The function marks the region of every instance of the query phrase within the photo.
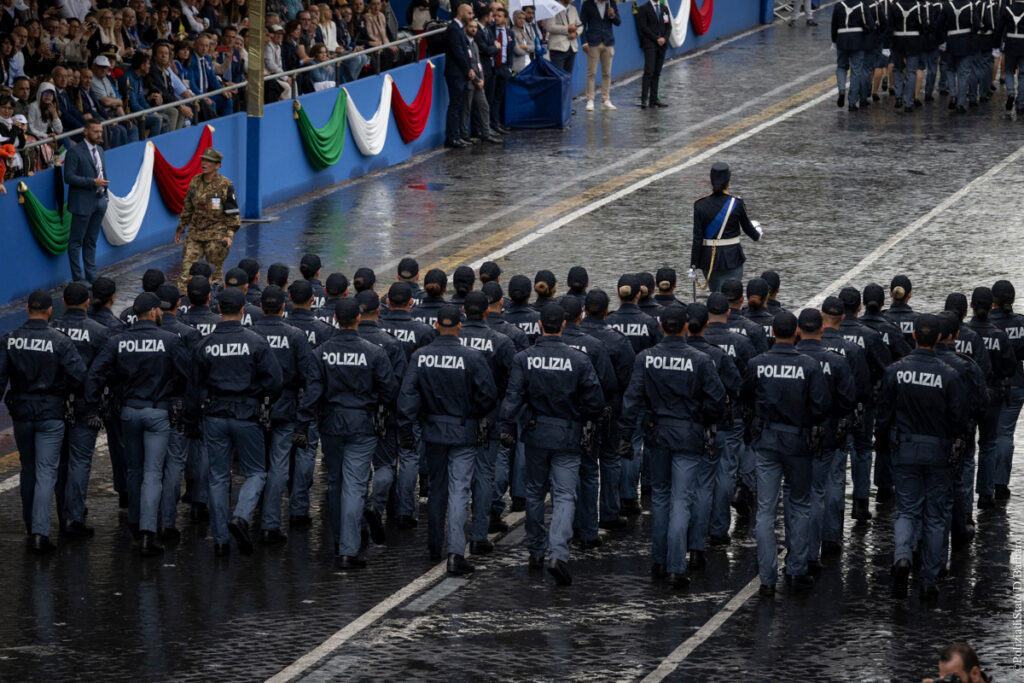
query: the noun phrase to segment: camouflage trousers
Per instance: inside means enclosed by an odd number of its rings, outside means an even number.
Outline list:
[[[213,272],[210,280],[211,284],[223,282],[223,265],[228,256],[230,249],[221,239],[207,240],[200,240],[187,236],[184,244],[182,260],[182,269],[178,285],[183,294],[186,290],[189,273],[192,264],[203,259],[213,267]]]

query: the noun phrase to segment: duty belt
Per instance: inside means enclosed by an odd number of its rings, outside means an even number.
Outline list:
[[[475,426],[478,421],[466,418],[462,418],[453,416],[436,414],[430,414],[425,417],[425,421],[431,421],[444,424],[449,424],[459,426]]]
[[[732,238],[718,239],[703,239],[703,246],[726,246],[740,244],[740,237],[737,236]]]
[[[893,35],[897,37],[911,37],[920,35],[920,31],[896,31]]]
[[[683,427],[703,429],[703,425],[702,424],[692,420],[665,416],[658,416],[654,418],[656,425],[662,425],[679,426]]]
[[[804,429],[796,426],[778,422],[765,422],[764,428],[784,433],[799,435],[805,431]]]
[[[851,27],[849,28],[841,28],[837,30],[837,33],[842,34],[844,33],[863,32],[863,27]]]
[[[947,36],[967,34],[971,32],[971,28],[963,28],[952,30],[947,32]],[[1011,35],[1013,34],[1008,34]]]
[[[898,438],[900,443],[943,446],[947,445],[949,440],[934,436],[913,434],[900,434]]]
[[[161,410],[169,410],[171,406],[171,401],[148,401],[137,399],[126,399],[122,402],[124,406],[134,408],[153,408]]]
[[[578,429],[581,423],[574,421],[560,418],[538,415],[533,418],[537,424],[543,424],[570,429]]]

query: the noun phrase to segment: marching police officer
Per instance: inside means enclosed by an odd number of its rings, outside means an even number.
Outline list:
[[[248,294],[249,280],[249,275],[244,269],[238,268],[232,268],[224,275],[224,282],[226,287],[231,287],[240,289],[246,297],[246,302],[241,321],[243,326],[248,327],[252,327],[254,322],[262,316],[262,311],[258,305],[254,305],[251,301]]]
[[[119,494],[119,508],[124,509],[128,507],[130,498],[127,487],[126,461],[120,416],[120,397],[117,391],[109,391],[104,394],[101,412],[107,436],[108,449],[113,475],[114,490]],[[127,326],[111,312],[116,292],[116,284],[108,277],[99,277],[93,283],[90,304],[87,314],[90,318],[104,325],[114,334],[122,332]]]
[[[269,429],[265,429],[264,438],[268,440],[267,477],[263,494],[260,539],[262,543],[269,545],[285,542],[288,538],[281,530],[282,498],[287,485],[295,431],[300,431],[297,417],[301,401],[307,401],[317,395],[320,379],[318,366],[307,338],[303,331],[287,323],[283,317],[286,298],[284,291],[276,285],[269,285],[260,292],[263,316],[256,321],[252,329],[266,338],[270,348],[281,369],[283,390],[271,408]]]
[[[915,95],[918,70],[923,66],[921,57],[924,50],[923,33],[929,30],[921,0],[893,0],[889,7],[887,22],[888,34],[892,41],[892,48],[894,63],[895,93],[896,97],[895,106],[910,114],[920,102],[914,100]]]
[[[856,403],[856,388],[849,362],[839,354],[825,347],[822,342],[823,320],[821,312],[813,309],[803,309],[798,319],[799,337],[796,350],[818,361],[831,398],[831,409],[829,419],[825,424],[819,453],[812,453],[812,471],[808,552],[808,568],[820,569],[819,556],[839,553],[842,531],[843,515],[845,507],[846,460],[844,451]]]
[[[577,299],[582,307],[584,305],[585,299],[589,285],[589,275],[587,271],[583,266],[575,265],[570,268],[566,279],[566,283],[568,290],[564,296],[559,298],[559,303],[567,297],[572,297]]]
[[[299,269],[304,281],[308,283],[312,290],[312,297],[310,303],[310,309],[316,309],[323,307],[326,301],[326,292],[324,287],[319,278],[322,265],[318,254],[304,254],[300,261]]]
[[[539,322],[539,312],[528,303],[532,290],[531,281],[524,275],[515,275],[509,280],[508,289],[509,305],[504,314],[505,321],[517,326],[526,333],[531,346],[541,334]]]
[[[748,282],[746,294],[747,307],[742,310],[744,318],[761,326],[769,348],[772,343],[771,331],[775,314],[768,307],[769,286],[767,282],[760,278],[754,278]]]
[[[992,290],[994,306],[990,314],[990,321],[1007,335],[1013,349],[1015,358],[1014,372],[1010,379],[1008,392],[1004,391],[1004,400],[1000,409],[997,432],[997,456],[994,470],[995,478],[995,500],[1007,500],[1010,494],[1008,486],[1014,448],[1013,442],[1015,429],[1024,401],[1024,371],[1020,362],[1024,359],[1024,316],[1014,312],[1015,289],[1009,281],[1001,280],[994,283]]]
[[[698,473],[704,454],[707,430],[723,416],[726,403],[726,391],[719,377],[718,370],[710,357],[687,344],[683,334],[687,319],[686,309],[680,306],[667,306],[662,313],[660,324],[666,336],[656,346],[638,353],[629,385],[624,396],[620,453],[628,458],[632,445],[627,435],[632,434],[641,420],[651,469],[652,485],[652,574],[657,578],[667,577],[670,585],[676,589],[690,585],[686,572],[687,532],[694,509]],[[698,320],[700,330],[706,323],[706,317]]]
[[[917,316],[908,303],[912,296],[912,283],[906,275],[897,275],[892,280],[890,286],[890,294],[892,302],[888,310],[884,311],[885,318],[899,328],[908,344],[913,348],[913,336],[914,322]]]
[[[967,298],[963,293],[955,292],[948,295],[945,302],[944,310],[953,312],[961,322],[956,342],[956,351],[970,356],[982,370],[987,379],[992,374],[992,362],[981,336],[965,321],[968,308]]]
[[[155,268],[146,270],[142,278],[142,291],[155,293],[158,287],[165,282],[166,278],[163,272]],[[135,306],[131,305],[124,308],[118,315],[118,319],[127,327],[135,322],[134,307]]]
[[[774,527],[781,483],[784,477],[789,486],[789,550],[786,560],[786,572],[795,589],[809,589],[814,580],[807,573],[812,465],[809,451],[812,429],[818,427],[829,415],[831,398],[819,362],[796,351],[797,318],[788,311],[776,315],[773,331],[776,341],[772,348],[748,362],[741,399],[753,408],[755,423],[752,427],[752,446],[757,456],[757,496],[758,506],[756,526],[759,571],[761,582],[760,595],[768,597],[774,596],[777,579],[778,554]]]
[[[382,348],[359,336],[360,304],[352,298],[343,298],[336,303],[337,333],[314,350],[322,381],[320,392],[311,397],[318,407],[320,431],[328,470],[328,501],[330,524],[336,551],[336,569],[347,570],[365,567],[361,529],[372,459],[378,443],[373,421],[379,404],[387,404],[394,400],[398,387],[387,353]],[[299,416],[300,422],[310,426],[316,417],[311,413]]]
[[[657,302],[654,297],[657,290],[654,275],[648,272],[641,272],[636,274],[640,285],[640,296],[637,301],[637,305],[642,311],[656,320],[658,319],[663,305]]]
[[[969,100],[976,103],[976,96],[969,92],[970,83],[974,79],[973,62],[975,49],[974,28],[975,17],[973,0],[944,0],[941,22],[943,41],[946,46],[944,53],[943,68],[948,74],[946,82],[950,85],[949,109],[956,109],[961,113],[967,113]],[[951,74],[955,74],[956,81],[954,90]]]
[[[924,313],[915,319],[913,333],[916,345],[914,352],[887,368],[878,409],[876,442],[882,448],[890,448],[898,508],[894,532],[893,595],[898,598],[906,597],[914,545],[918,539],[921,552],[920,578],[923,598],[934,599],[938,596],[937,577],[945,559],[941,554],[944,542],[946,508],[952,481],[948,458],[953,439],[962,433],[966,422],[965,388],[957,372],[936,355],[935,346],[939,337],[939,322],[936,316]]]
[[[447,276],[444,271],[435,268],[428,271],[424,279],[424,295],[412,310],[412,318],[432,326],[436,319],[439,309],[447,303],[444,298],[447,287]]]
[[[252,258],[243,258],[236,266],[247,274],[246,293],[246,303],[260,308],[262,299],[261,295],[262,291],[262,287],[258,282],[260,275],[260,266],[259,262]]]
[[[264,336],[240,326],[245,304],[244,292],[236,288],[226,288],[219,298],[222,319],[211,334],[202,339],[195,351],[189,410],[190,432],[195,433],[201,416],[201,433],[209,460],[210,518],[216,556],[226,556],[229,552],[229,531],[243,554],[252,554],[253,548],[249,525],[266,480],[264,435],[259,420],[264,397],[275,398],[282,390],[281,370]],[[233,454],[237,454],[245,481],[240,490],[235,508],[229,519],[231,464]]]
[[[690,264],[691,271],[699,269],[703,272],[709,292],[721,291],[721,284],[729,278],[742,279],[745,257],[740,241],[741,231],[756,242],[763,236],[763,230],[749,219],[742,199],[728,192],[732,172],[727,164],[718,161],[711,168],[710,175],[712,193],[696,201],[694,205],[693,237]]]
[[[109,384],[119,385],[122,389],[121,418],[127,458],[127,481],[130,500],[128,522],[141,533],[140,554],[144,557],[156,556],[164,550],[156,538],[166,456],[171,427],[169,419],[173,399],[184,394],[188,379],[189,350],[178,334],[158,328],[162,304],[156,293],[144,292],[136,297],[132,309],[137,321],[127,330],[108,341],[91,366],[85,388],[86,403],[98,404],[103,387]],[[88,418],[95,429],[103,422],[97,413]]]
[[[467,266],[458,266],[453,274],[452,281],[453,288],[455,292],[449,299],[449,303],[462,306],[466,295],[472,290],[476,280],[476,275],[473,270]]]
[[[1002,4],[1001,15],[998,23],[1000,35],[996,37],[996,45],[1003,45],[1004,70],[1007,95],[1005,111],[1016,109],[1018,119],[1024,116],[1024,0],[1011,0]],[[1012,76],[1016,70],[1016,79]]]
[[[505,320],[502,311],[505,299],[503,290],[498,282],[491,281],[483,284],[481,291],[488,299],[488,313],[485,321],[490,328],[510,338],[517,352],[528,347],[530,343],[526,333],[521,329]]]
[[[241,225],[238,203],[232,182],[218,173],[223,157],[221,153],[212,148],[207,148],[201,156],[202,172],[190,181],[175,233],[175,242],[180,244],[184,240],[180,287],[185,287],[187,283],[187,274],[193,262],[204,259],[213,266],[212,283],[221,282],[223,265],[228,256],[234,235]]]
[[[10,413],[21,466],[20,485],[23,518],[29,538],[29,549],[38,554],[44,554],[56,548],[50,542],[50,506],[53,498],[65,425],[65,401],[68,394],[80,386],[86,377],[87,367],[68,336],[50,327],[48,323],[52,313],[52,298],[46,293],[37,289],[29,295],[27,304],[28,320],[19,328],[5,336],[0,344],[0,392],[10,386],[5,396],[5,403]]]
[[[196,275],[189,279],[186,292],[189,302],[189,308],[182,316],[181,321],[194,328],[204,337],[212,333],[217,324],[221,322],[221,316],[210,308],[212,294],[210,282],[205,276]]]
[[[757,353],[762,353],[768,349],[768,337],[762,326],[746,318],[742,306],[744,299],[744,291],[742,283],[737,278],[725,279],[721,286],[721,293],[726,296],[731,309],[727,324],[727,328],[731,331],[748,337]]]
[[[666,306],[673,303],[684,304],[675,295],[677,283],[677,273],[672,267],[660,267],[655,274],[656,288],[657,292],[653,297],[654,302],[662,306]]]
[[[404,257],[400,261],[397,267],[397,273],[398,281],[408,284],[412,292],[412,299],[417,302],[425,296],[425,293],[418,282],[419,269],[419,265],[415,258],[409,257]]]
[[[88,423],[88,416],[98,410],[98,406],[89,406],[84,399],[84,392],[79,390],[73,397],[73,420],[67,425],[65,437],[62,443],[62,463],[57,486],[58,511],[61,522],[61,532],[70,537],[90,537],[95,531],[84,524],[86,496],[98,429],[92,429]],[[63,298],[66,310],[60,319],[53,321],[51,325],[68,336],[71,340],[86,366],[90,366],[110,335],[110,329],[86,316],[86,311],[89,305],[89,290],[85,285],[75,282],[64,287]]]
[[[337,300],[343,298],[348,295],[349,283],[347,277],[341,273],[330,273],[324,285],[324,291],[326,299],[323,305],[312,311],[315,318],[332,327],[336,327],[335,311]],[[290,313],[293,308],[291,301],[287,301],[286,312]],[[314,286],[314,299],[316,298]]]
[[[489,416],[498,398],[487,355],[459,342],[461,312],[456,305],[447,304],[438,309],[435,324],[440,336],[414,353],[398,399],[399,425],[404,449],[413,449],[415,440],[413,425],[419,422],[427,459],[430,482],[430,494],[428,500],[428,547],[432,561],[440,560],[447,530],[447,572],[452,575],[465,575],[475,570],[465,558],[466,543],[465,526],[474,469],[480,447],[488,447]],[[470,307],[476,316],[477,304],[471,301]]]
[[[540,270],[535,275],[533,288],[537,295],[536,299],[531,305],[533,309],[539,313],[549,303],[556,302],[555,296],[557,292],[557,279],[551,270]]]
[[[888,349],[892,360],[898,360],[910,353],[911,348],[903,336],[901,330],[891,323],[881,312],[885,302],[885,293],[883,287],[875,283],[871,283],[864,288],[862,297],[863,311],[858,320],[863,324],[878,333],[882,341]],[[964,304],[964,311],[966,314],[966,298]]]
[[[560,585],[570,585],[572,580],[567,566],[575,509],[575,496],[578,484],[580,457],[580,440],[583,420],[598,418],[603,410],[604,401],[598,378],[587,356],[565,344],[560,336],[565,323],[564,310],[558,304],[548,304],[540,313],[542,335],[533,346],[516,355],[506,396],[500,412],[502,444],[509,449],[516,443],[519,419],[525,420],[526,478],[526,524],[531,570],[543,569],[545,548],[550,552],[548,570]],[[553,509],[549,535],[544,533],[544,500],[550,484]]]

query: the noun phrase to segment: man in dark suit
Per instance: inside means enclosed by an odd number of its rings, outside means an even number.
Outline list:
[[[672,31],[671,14],[667,5],[656,0],[651,0],[638,8],[637,21],[640,34],[641,47],[644,53],[644,70],[642,80],[641,108],[646,109],[648,105],[652,107],[664,107],[668,105],[658,99],[658,86],[668,44],[668,38]]]
[[[514,42],[508,20],[508,14],[504,7],[496,3],[493,12],[494,25],[491,30],[494,38],[494,44],[497,49],[492,58],[493,65],[489,98],[491,121],[491,129],[503,135],[510,131],[504,124],[505,92],[508,81],[512,76],[510,67],[513,59],[513,52]]]
[[[97,278],[95,258],[96,245],[103,217],[107,207],[107,188],[109,184],[102,145],[103,129],[99,121],[91,120],[85,123],[83,142],[72,147],[66,155],[64,166],[64,177],[69,186],[68,197],[68,208],[72,215],[68,252],[73,280],[87,282],[91,285]]]
[[[449,99],[446,120],[445,146],[457,148],[466,147],[470,143],[462,142],[462,128],[463,112],[466,102],[468,84],[482,77],[470,67],[469,43],[464,31],[464,26],[472,17],[473,11],[470,5],[462,4],[457,7],[455,18],[448,24],[445,35],[445,76]]]

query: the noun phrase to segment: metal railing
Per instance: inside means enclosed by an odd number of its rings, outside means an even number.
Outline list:
[[[335,65],[358,56],[375,54],[389,48],[412,42],[416,43],[417,57],[419,53],[419,41],[444,32],[446,28],[440,28],[435,30],[399,39],[382,45],[348,53],[325,61],[312,64],[288,71],[264,75],[264,81],[276,80],[315,70],[322,67]],[[154,107],[101,121],[101,125],[105,127],[126,121],[144,118],[146,115],[177,108],[177,107],[218,95],[244,89],[248,83],[242,82]],[[19,152],[25,151],[60,140],[82,134],[85,128],[78,128],[71,131],[66,131],[58,135],[51,136],[26,144]],[[292,78],[292,96],[297,98],[297,79]]]

